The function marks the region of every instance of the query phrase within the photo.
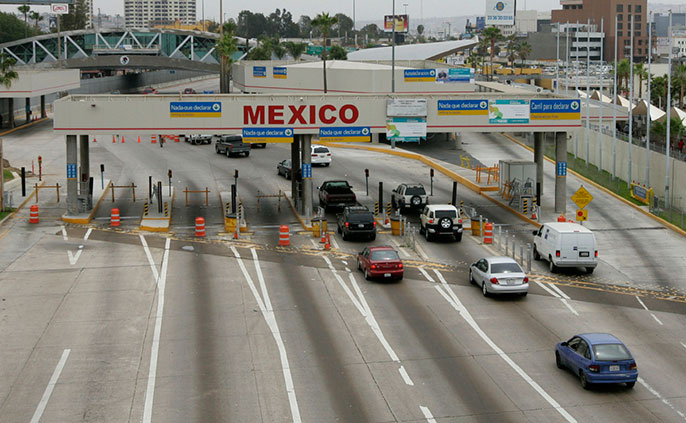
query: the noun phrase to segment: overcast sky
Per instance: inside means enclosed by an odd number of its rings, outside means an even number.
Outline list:
[[[248,8],[252,11],[267,14],[278,8],[285,8],[293,13],[295,21],[303,14],[313,16],[321,12],[327,12],[331,14],[344,13],[352,17],[353,1],[356,3],[356,19],[361,20],[381,20],[384,14],[391,14],[393,0],[261,0],[248,3],[250,7],[246,7],[246,2],[231,0],[223,0],[225,16],[235,18],[241,10]],[[423,4],[423,17],[452,17],[470,15],[483,15],[485,10],[485,0],[396,0],[396,13],[405,12],[404,4],[408,4],[407,11],[414,19],[420,19]],[[548,10],[561,8],[559,0],[517,0],[518,9],[529,9]],[[102,13],[123,15],[123,0],[94,0],[94,14],[99,7]],[[198,8],[198,19],[202,18],[202,6],[204,2],[205,17],[219,19],[219,0],[197,0]],[[664,0],[663,3],[680,4],[686,5],[686,0]],[[16,11],[16,6],[1,6],[0,9]]]

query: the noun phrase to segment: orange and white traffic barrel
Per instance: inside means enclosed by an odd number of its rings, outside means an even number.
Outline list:
[[[114,208],[112,209],[111,210],[111,221],[110,225],[113,227],[119,227],[120,225],[120,212],[118,208]]]
[[[35,224],[39,223],[39,210],[38,205],[32,205],[30,208],[30,216],[29,223]]]
[[[484,236],[483,240],[484,244],[492,244],[493,242],[493,224],[489,222],[484,224],[484,232],[483,236]]]
[[[205,219],[202,217],[197,217],[195,220],[195,236],[198,237],[204,237],[206,236],[205,223]]]
[[[288,225],[282,225],[280,226],[279,237],[279,246],[290,246],[290,238],[289,229]]]
[[[563,215],[565,214],[561,214],[557,219],[557,222],[566,222],[567,220],[565,216]]]

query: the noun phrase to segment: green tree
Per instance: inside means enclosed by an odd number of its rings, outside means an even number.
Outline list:
[[[16,62],[14,59],[7,56],[3,53],[0,53],[0,84],[4,85],[8,90],[11,86],[13,80],[18,79],[18,75],[16,71],[13,70],[13,67]]]
[[[468,57],[467,57],[466,61],[471,67],[475,69],[475,71],[479,69],[479,68],[482,64],[483,60],[483,56],[482,56],[476,52],[472,51]]]
[[[61,29],[64,31],[78,30],[85,29],[87,22],[87,18],[85,0],[75,0],[75,2],[70,8],[69,13],[62,16],[61,21]]]
[[[236,34],[247,39],[257,38],[261,35],[267,34],[268,30],[267,25],[267,18],[260,13],[253,13],[248,10],[244,10],[239,13],[237,20],[237,25]]]
[[[7,43],[25,38],[25,33],[26,27],[22,21],[15,15],[11,13],[0,12],[0,43]]]
[[[417,32],[419,36],[422,36],[424,32],[425,28],[423,24],[422,26],[421,24],[417,26]]]
[[[230,92],[230,83],[231,65],[233,62],[233,55],[238,49],[237,41],[235,37],[235,31],[236,25],[232,20],[224,24],[222,37],[220,38],[215,46],[216,51],[219,53],[221,62],[220,63],[221,72],[220,77],[220,93],[226,93]]]
[[[27,21],[28,15],[31,10],[30,6],[29,6],[25,4],[23,5],[18,7],[18,11],[24,15],[24,32],[25,30],[24,38],[28,38],[28,23]]]
[[[686,65],[680,64],[673,69],[672,81],[674,86],[678,86],[679,90],[679,101],[678,103],[680,108],[683,107],[684,91],[685,86],[686,88]]]
[[[39,12],[32,11],[30,14],[30,19],[32,19],[35,23],[34,25],[36,33],[37,32],[39,32],[39,22],[43,20],[44,19]]]
[[[335,45],[330,48],[329,54],[330,54],[332,59],[335,60],[347,60],[347,51],[343,47],[336,45]]]
[[[297,25],[299,29],[301,39],[302,38],[309,38],[310,36],[310,32],[313,30],[312,25],[312,20],[309,16],[305,15],[302,15],[299,20],[297,24]]]
[[[514,67],[515,65],[515,59],[517,58],[519,49],[519,44],[516,39],[516,35],[512,35],[507,37],[507,45],[506,47],[508,56],[507,57],[510,64]]]
[[[678,117],[671,117],[670,134],[670,142],[673,142],[679,139],[685,132],[686,134],[686,129]],[[666,137],[667,121],[656,121],[651,124],[651,134],[659,137],[659,139],[666,143]]]
[[[490,46],[490,62],[489,79],[493,80],[492,79],[493,75],[493,60],[496,53],[496,43],[502,39],[502,34],[500,29],[496,27],[488,27],[482,32],[482,36],[489,42]]]
[[[284,47],[288,53],[292,56],[295,61],[299,60],[302,55],[307,49],[307,44],[305,43],[285,42]]]
[[[631,67],[630,61],[627,59],[623,59],[618,62],[617,69],[617,75],[619,87],[619,92],[623,92],[625,95],[628,90],[628,82],[630,77]]]
[[[273,53],[280,61],[284,57],[287,52],[284,45],[280,41],[277,36],[273,38],[269,38],[264,40],[264,44],[266,49]]]
[[[485,58],[488,53],[489,46],[489,42],[490,41],[485,38],[481,38],[478,43],[476,48],[477,54],[481,55],[481,66],[482,64],[481,72],[482,76],[486,76],[485,67]]]
[[[651,80],[651,101],[656,107],[662,108],[664,103],[666,106],[667,84],[667,76],[666,75],[662,76],[654,77]]]
[[[525,66],[525,61],[527,57],[531,54],[532,50],[532,46],[527,42],[523,42],[519,47],[518,51],[518,55],[521,60],[521,65],[523,69]]]
[[[323,12],[317,15],[312,21],[312,26],[318,28],[321,32],[323,39],[323,49],[322,53],[323,67],[323,77],[324,93],[327,93],[326,57],[327,55],[327,38],[330,30],[338,21],[336,17]]]
[[[634,65],[634,77],[639,79],[639,98],[642,98],[643,92],[643,81],[648,79],[648,72],[647,70],[642,63],[639,63]]]
[[[334,27],[333,27],[337,32],[339,38],[349,35],[354,36],[353,31],[353,20],[343,13],[339,13],[334,16],[338,21]]]

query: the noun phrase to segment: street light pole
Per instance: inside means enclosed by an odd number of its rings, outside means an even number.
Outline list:
[[[555,81],[555,93],[559,95],[559,70],[560,48],[560,24],[558,21],[557,26],[556,49],[556,53],[555,74],[556,74]]]
[[[613,154],[612,177],[614,181],[616,174],[616,165],[617,127],[617,100],[618,96],[617,89],[617,84],[618,48],[618,15],[615,16],[614,59],[614,66],[613,97],[613,101],[612,99],[613,107]]]
[[[630,21],[630,53],[629,57],[630,63],[629,92],[629,132],[628,137],[629,141],[628,164],[628,171],[627,184],[630,184],[632,180],[632,160],[633,138],[633,93],[634,83],[633,62],[634,46],[633,42],[634,38],[634,16],[632,13]]]
[[[392,82],[392,93],[395,93],[395,42],[396,34],[395,27],[396,23],[395,12],[395,0],[392,0]]]
[[[666,144],[665,180],[665,208],[669,208],[669,187],[670,165],[670,147],[671,109],[671,82],[672,50],[672,44],[673,40],[672,35],[672,11],[670,8],[669,13],[669,27],[668,31],[669,41],[668,70],[667,74],[668,76],[667,102],[666,107],[667,117],[666,124],[666,137],[667,135]]]
[[[646,186],[650,187],[650,145],[651,109],[652,108],[651,101],[651,75],[652,53],[652,10],[649,14],[648,25],[649,30],[648,32],[649,36],[648,45],[648,72],[647,93],[648,115],[646,126],[646,175],[645,180]]]
[[[586,81],[586,115],[587,113],[586,122],[586,153],[585,158],[587,168],[589,164],[589,154],[590,132],[590,96],[591,98],[590,89],[590,26],[591,20],[590,17],[587,21],[587,44],[586,48],[587,58]]]

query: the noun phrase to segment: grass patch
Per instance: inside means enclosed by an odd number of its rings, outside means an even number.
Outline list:
[[[11,171],[7,169],[3,169],[3,176],[5,183],[14,179],[14,176]]]
[[[7,208],[3,211],[0,211],[0,220],[4,219],[7,216],[15,211],[15,209],[11,208]]]

